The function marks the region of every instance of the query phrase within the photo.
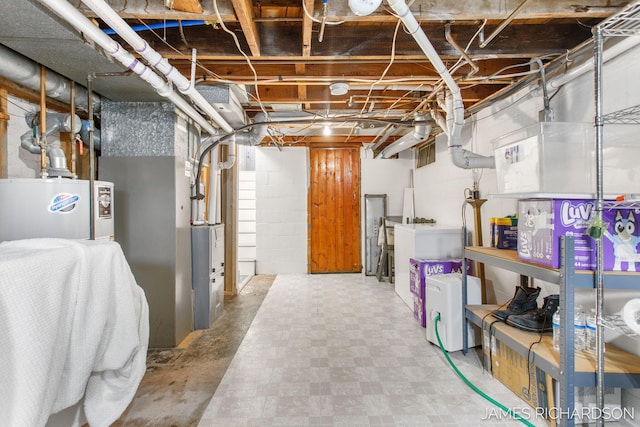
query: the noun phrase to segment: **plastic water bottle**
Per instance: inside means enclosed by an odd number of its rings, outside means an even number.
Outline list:
[[[579,307],[575,314],[574,319],[574,348],[576,352],[585,350],[586,340],[586,327],[585,316]]]
[[[586,341],[585,350],[592,353],[596,353],[596,314],[595,309],[591,309],[590,315],[586,318]]]
[[[552,318],[553,343],[553,346],[554,350],[559,351],[560,339],[560,311],[558,308],[553,315]]]

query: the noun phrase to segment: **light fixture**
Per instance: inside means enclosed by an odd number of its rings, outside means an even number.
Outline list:
[[[327,137],[332,135],[332,131],[328,124],[326,124],[323,129],[323,135]]]
[[[336,96],[344,95],[348,93],[349,89],[349,85],[346,83],[341,82],[337,82],[330,85],[330,91],[331,95]]]
[[[349,0],[348,3],[349,7],[354,14],[360,16],[366,16],[372,14],[381,4],[382,0]]]

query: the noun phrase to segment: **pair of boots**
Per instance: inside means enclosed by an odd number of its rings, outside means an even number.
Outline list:
[[[496,310],[491,314],[495,317],[516,328],[531,332],[547,332],[552,331],[552,318],[559,305],[559,294],[550,295],[544,298],[544,303],[542,308],[538,308],[536,300],[540,293],[540,287],[532,288],[517,286],[514,297],[505,310]]]

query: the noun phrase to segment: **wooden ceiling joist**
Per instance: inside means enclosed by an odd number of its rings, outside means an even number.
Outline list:
[[[253,6],[251,0],[232,0],[233,6],[247,43],[250,49],[252,56],[259,57],[260,55],[260,42],[258,30],[253,15]]]

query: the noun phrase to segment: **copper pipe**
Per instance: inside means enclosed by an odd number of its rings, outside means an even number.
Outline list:
[[[521,4],[506,18],[502,21],[489,37],[484,40],[479,46],[482,48],[486,47],[510,22],[515,18],[526,5],[530,0],[523,0]]]
[[[40,148],[40,156],[41,178],[47,178],[48,174],[47,169],[47,153],[46,130],[46,69],[42,64],[40,67],[40,119],[39,123],[40,127],[40,138],[39,142]]]
[[[71,146],[71,172],[74,180],[77,178],[76,168],[77,160],[76,140],[75,123],[75,82],[71,80],[70,85],[70,104],[71,116],[70,120],[71,130],[70,138]]]

